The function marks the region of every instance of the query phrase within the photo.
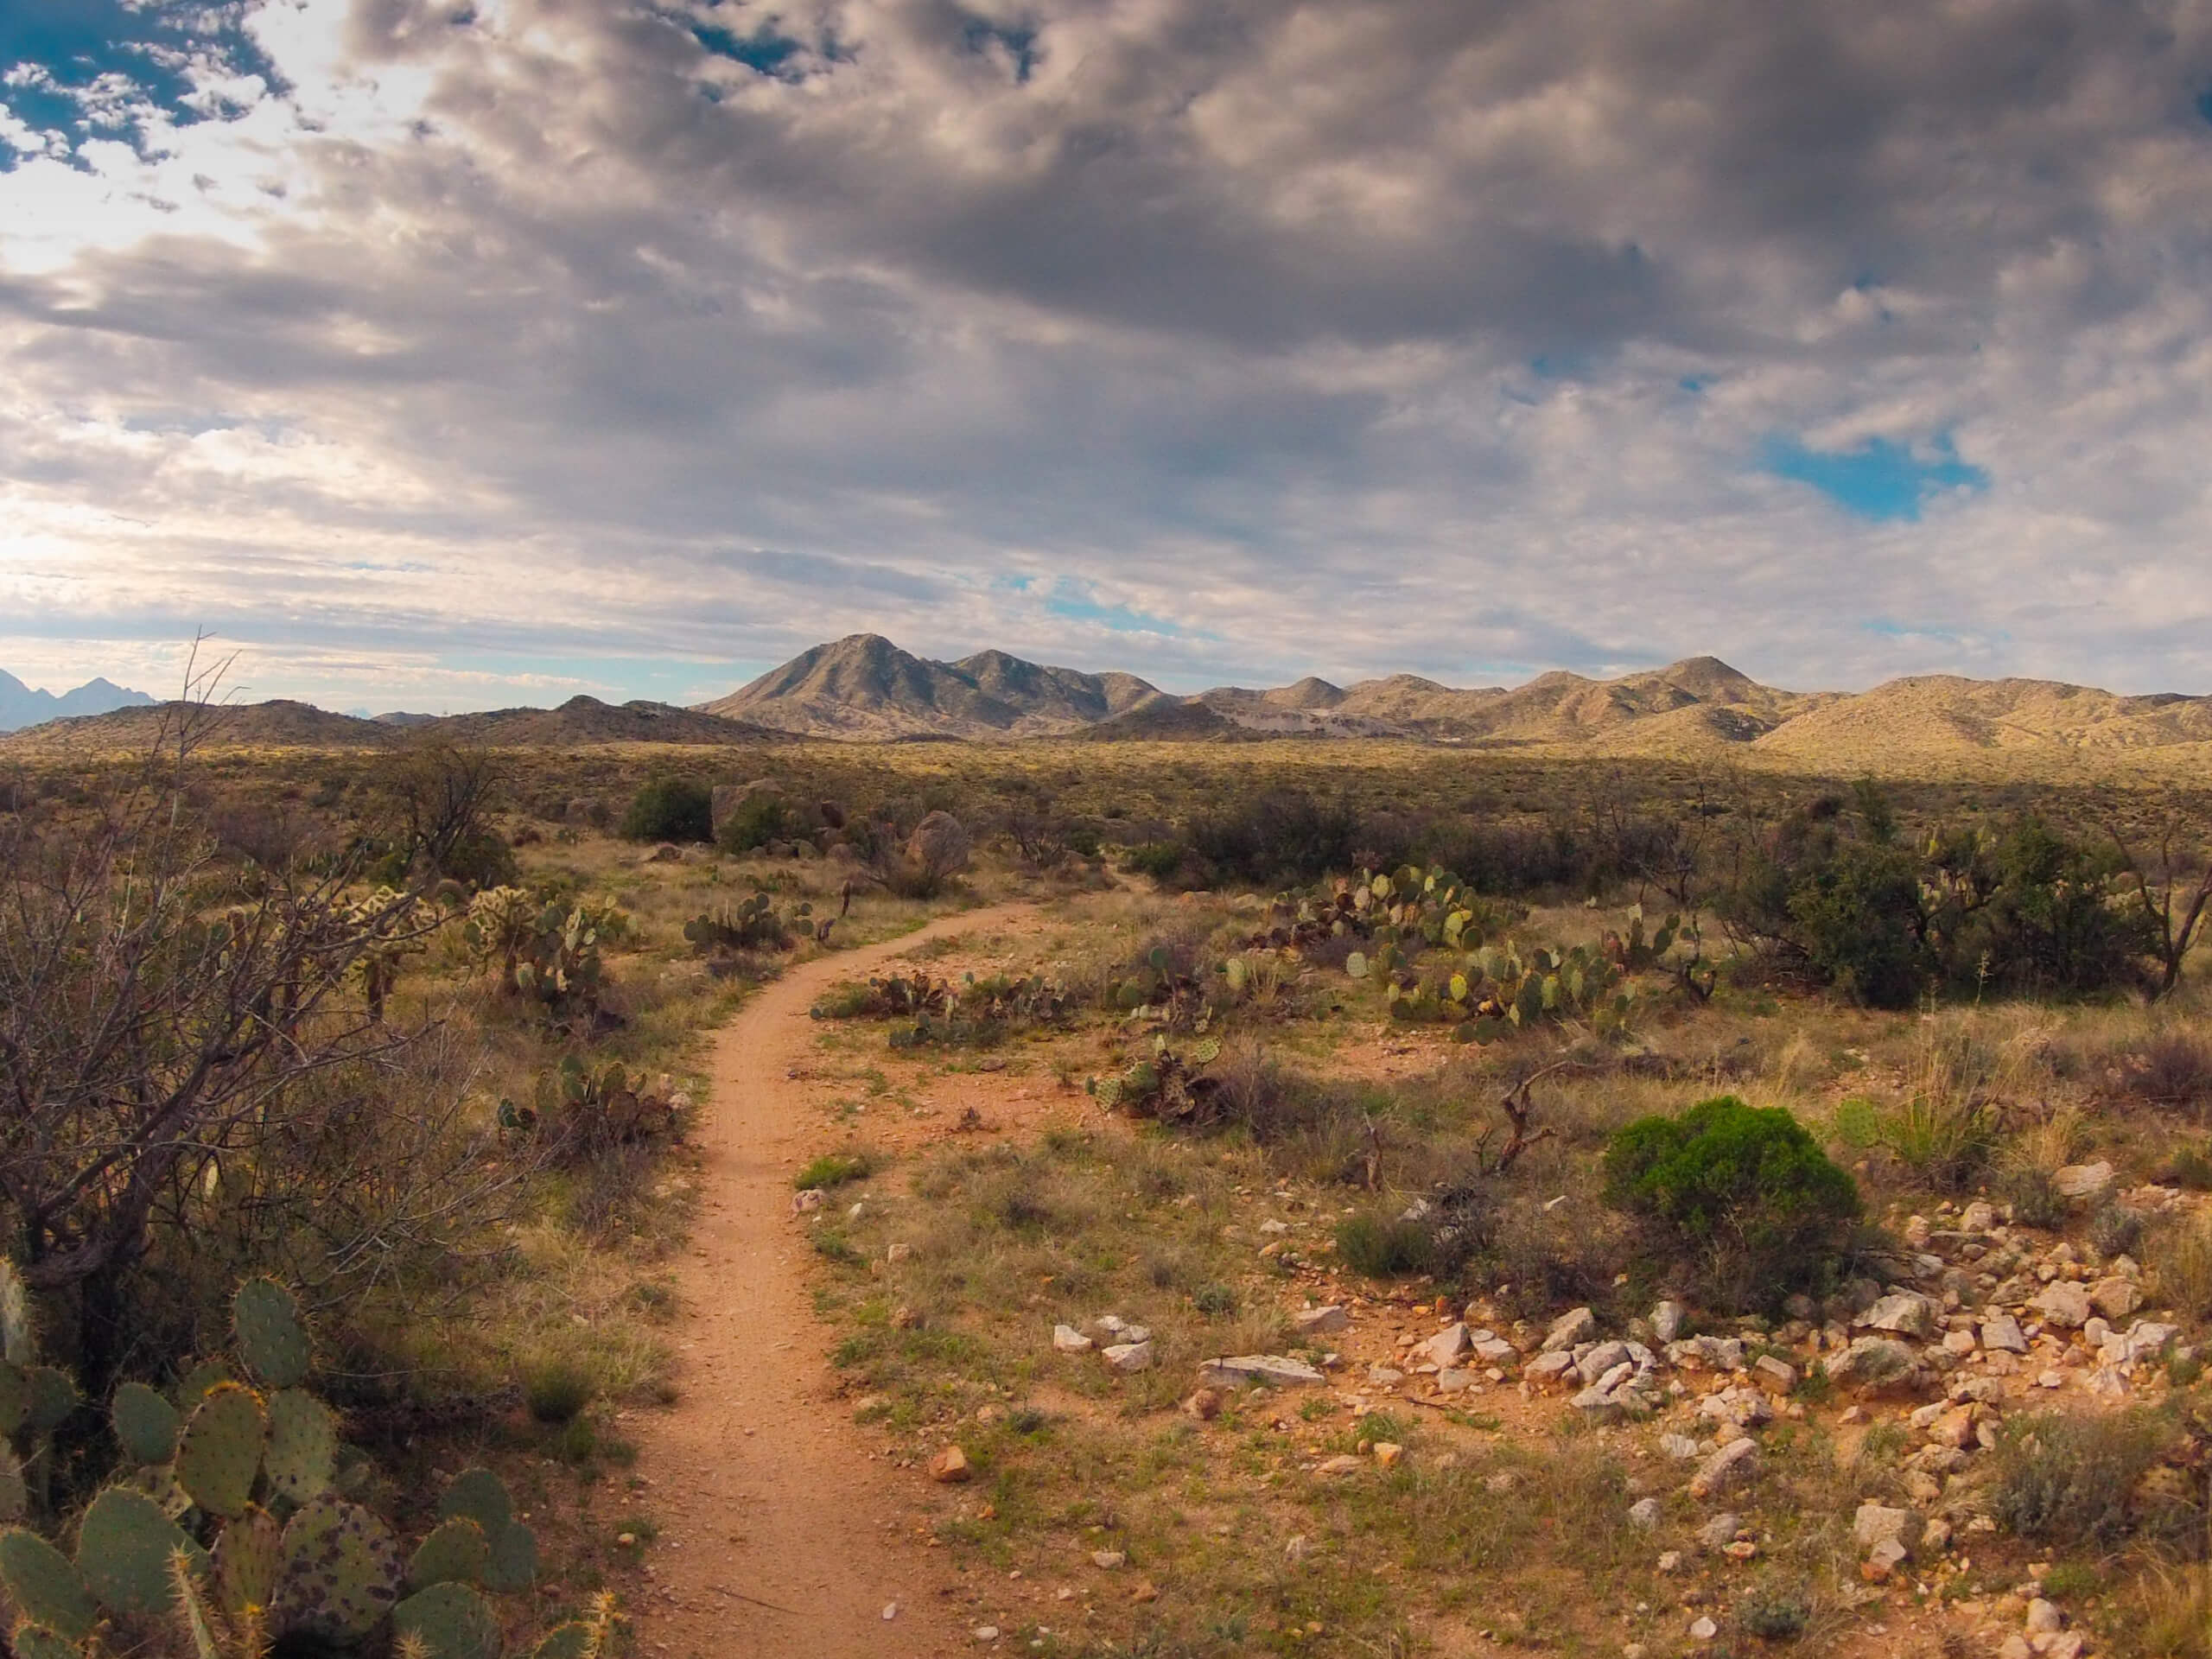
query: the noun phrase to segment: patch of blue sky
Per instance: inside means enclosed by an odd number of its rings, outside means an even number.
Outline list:
[[[1813,449],[1797,438],[1777,436],[1767,441],[1761,460],[1764,469],[1773,475],[1814,488],[1852,516],[1872,522],[1917,522],[1928,501],[1945,493],[1985,491],[1990,480],[1987,472],[1959,458],[1948,432],[1923,445],[1907,445],[1877,437],[1844,452]]]
[[[1202,631],[1188,630],[1176,621],[1143,613],[1124,605],[1102,601],[1088,586],[1063,580],[1045,601],[1045,610],[1056,617],[1096,625],[1115,633],[1143,634],[1172,639],[1210,639],[1217,637]]]
[[[1042,58],[1038,47],[1039,30],[1032,23],[1007,24],[970,15],[964,19],[962,32],[962,47],[972,55],[989,56],[1001,50],[1014,67],[1016,84],[1027,84]]]
[[[2196,112],[2208,124],[2212,124],[2212,88],[2209,88],[2198,94],[2195,101]]]
[[[202,0],[8,0],[0,5],[0,105],[35,132],[58,134],[71,150],[89,140],[118,139],[144,148],[146,111],[157,110],[179,126],[238,113],[196,96],[195,67],[204,65],[222,74],[257,75],[274,91],[284,90],[273,66],[244,27],[245,7],[208,4]],[[21,158],[9,146],[0,145],[0,170],[10,169]]]

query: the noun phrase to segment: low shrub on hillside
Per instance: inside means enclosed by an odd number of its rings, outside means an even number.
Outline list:
[[[664,777],[647,781],[633,798],[621,823],[621,835],[635,841],[708,842],[713,839],[711,791],[705,785],[678,779]]]
[[[1612,1138],[1605,1155],[1605,1201],[1641,1221],[1652,1251],[1693,1272],[1703,1294],[1719,1306],[1737,1309],[1777,1300],[1788,1291],[1815,1287],[1829,1273],[1861,1211],[1855,1185],[1785,1109],[1755,1109],[1733,1096],[1701,1101],[1677,1117],[1653,1115],[1630,1123]]]

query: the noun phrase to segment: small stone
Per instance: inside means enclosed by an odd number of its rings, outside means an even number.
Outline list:
[[[1595,1315],[1588,1306],[1581,1306],[1572,1310],[1558,1318],[1548,1329],[1541,1348],[1541,1353],[1549,1354],[1572,1348],[1595,1337],[1597,1327]]]
[[[1870,1549],[1879,1543],[1894,1541],[1902,1544],[1907,1555],[1921,1532],[1921,1519],[1912,1510],[1869,1501],[1861,1503],[1853,1515],[1853,1539],[1862,1549]]]
[[[1664,1455],[1676,1461],[1690,1461],[1698,1456],[1697,1442],[1686,1435],[1671,1433],[1661,1436],[1658,1446]]]
[[[1475,1373],[1467,1370],[1446,1369],[1438,1372],[1435,1378],[1435,1386],[1440,1393],[1449,1394],[1462,1392],[1475,1385],[1478,1380]]]
[[[1748,1561],[1756,1558],[1759,1553],[1758,1543],[1749,1541],[1739,1540],[1724,1547],[1722,1553],[1736,1561]]]
[[[1759,1357],[1751,1368],[1753,1381],[1770,1394],[1784,1397],[1794,1391],[1799,1381],[1796,1369],[1772,1355]]]
[[[1311,1552],[1312,1546],[1308,1538],[1304,1535],[1295,1535],[1287,1541],[1284,1548],[1284,1554],[1287,1560],[1294,1563],[1303,1560]]]
[[[899,1611],[899,1605],[894,1601],[887,1603],[882,1609],[880,1616],[882,1622],[891,1622],[896,1618]]]
[[[1415,1351],[1416,1356],[1441,1369],[1449,1366],[1472,1350],[1472,1339],[1465,1322],[1457,1322],[1420,1344]]]
[[[1725,1512],[1714,1516],[1700,1528],[1696,1535],[1700,1545],[1717,1551],[1733,1541],[1742,1521],[1737,1514]]]
[[[1128,1375],[1148,1370],[1152,1363],[1154,1351],[1150,1341],[1116,1344],[1100,1351],[1109,1369],[1119,1374]]]
[[[1328,1478],[1343,1478],[1360,1472],[1364,1466],[1363,1459],[1351,1454],[1340,1454],[1325,1459],[1317,1466],[1316,1472]]]
[[[1350,1319],[1347,1310],[1339,1304],[1302,1309],[1293,1314],[1293,1326],[1300,1336],[1340,1332],[1349,1327]]]
[[[1870,1583],[1878,1584],[1886,1582],[1908,1557],[1904,1545],[1893,1538],[1875,1544],[1860,1566],[1861,1577]]]
[[[1970,1331],[1949,1331],[1944,1335],[1942,1345],[1945,1352],[1961,1358],[1969,1356],[1976,1351],[1978,1344],[1975,1334]]]
[[[1884,1296],[1852,1322],[1855,1327],[1927,1338],[1934,1335],[1937,1319],[1936,1306],[1926,1297],[1910,1292],[1900,1292]]]
[[[1052,1344],[1056,1351],[1065,1354],[1078,1354],[1090,1351],[1094,1346],[1092,1339],[1071,1325],[1063,1323],[1055,1325],[1052,1338]]]
[[[2055,1633],[2061,1630],[2063,1622],[2060,1611],[2055,1604],[2043,1598],[2037,1598],[2027,1604],[2023,1627],[2031,1635],[2044,1633]]]
[[[896,1264],[909,1259],[912,1254],[912,1247],[910,1243],[901,1242],[890,1244],[886,1252],[887,1263]]]
[[[1681,1563],[1681,1551],[1670,1550],[1661,1553],[1657,1559],[1656,1568],[1660,1573],[1670,1574],[1679,1570]]]
[[[2047,1369],[2040,1373],[2036,1379],[2036,1386],[2047,1389],[2056,1390],[2063,1387],[2065,1379],[2063,1372],[2056,1369]]]
[[[2017,1631],[2007,1636],[1998,1649],[1999,1659],[2033,1659],[2034,1651],[2025,1637]]]
[[[995,1642],[999,1637],[1001,1633],[998,1628],[992,1625],[986,1624],[975,1627],[972,1632],[974,1638],[980,1643]]]
[[[2027,1352],[2027,1343],[2018,1320],[2008,1314],[1998,1314],[1984,1321],[1980,1329],[1980,1345],[1990,1351],[2021,1354]]]
[[[941,1484],[962,1484],[971,1478],[971,1467],[962,1449],[957,1445],[944,1448],[931,1459],[927,1466],[930,1478]]]
[[[1116,1570],[1125,1565],[1127,1558],[1124,1551],[1101,1548],[1091,1553],[1091,1559],[1095,1566],[1103,1570]]]
[[[1823,1363],[1827,1376],[1835,1383],[1865,1389],[1875,1388],[1906,1380],[1916,1367],[1916,1356],[1909,1346],[1889,1337],[1866,1336],[1853,1339],[1845,1351],[1830,1354]]]
[[[1687,1322],[1687,1310],[1682,1303],[1672,1300],[1664,1300],[1654,1306],[1649,1317],[1654,1336],[1662,1344],[1674,1342],[1680,1338]]]
[[[1960,1230],[1970,1233],[1987,1233],[1996,1225],[1996,1212],[1993,1205],[1986,1201],[1977,1200],[1968,1204],[1961,1214]]]
[[[791,1212],[795,1216],[817,1211],[823,1208],[825,1202],[824,1193],[819,1188],[808,1188],[794,1193],[790,1204]]]
[[[1661,1517],[1661,1505],[1656,1497],[1645,1497],[1631,1505],[1626,1515],[1630,1525],[1643,1530],[1656,1529]]]
[[[1302,1361],[1284,1356],[1248,1355],[1224,1357],[1202,1362],[1198,1369],[1202,1383],[1224,1389],[1253,1383],[1266,1383],[1276,1386],[1313,1386],[1327,1381],[1323,1373]]]
[[[1386,1441],[1376,1441],[1370,1446],[1371,1454],[1378,1468],[1386,1471],[1395,1468],[1403,1458],[1403,1446],[1396,1443]]]
[[[1692,1639],[1701,1643],[1713,1642],[1718,1635],[1718,1626],[1710,1616],[1700,1615],[1688,1626],[1688,1634]]]

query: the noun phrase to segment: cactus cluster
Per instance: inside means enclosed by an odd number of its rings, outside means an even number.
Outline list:
[[[967,976],[958,983],[918,970],[907,974],[872,976],[865,984],[844,988],[813,1007],[814,1018],[881,1017],[897,1020],[887,1040],[894,1050],[925,1046],[988,1046],[1018,1031],[1062,1025],[1075,1015],[1075,1001],[1065,985],[1040,976]]]
[[[756,892],[747,899],[720,911],[703,913],[684,924],[683,937],[696,950],[704,952],[787,949],[791,944],[794,927],[803,924],[812,931],[812,905],[802,901],[788,917],[777,912],[766,892]]]
[[[480,892],[471,902],[462,936],[472,954],[480,962],[495,964],[502,988],[540,1005],[549,1019],[563,1029],[579,1019],[588,1021],[597,1015],[604,970],[601,944],[618,932],[624,921],[620,912],[607,904],[540,904],[523,889],[502,887]]]
[[[12,1523],[44,1510],[53,1472],[53,1435],[82,1403],[76,1384],[66,1371],[41,1363],[28,1290],[10,1262],[0,1257],[0,1524]]]
[[[119,1388],[110,1407],[112,1427],[132,1473],[99,1493],[79,1520],[74,1557],[22,1527],[0,1533],[0,1589],[16,1619],[10,1640],[18,1659],[80,1659],[104,1620],[173,1619],[199,1659],[260,1659],[271,1647],[357,1648],[389,1626],[402,1652],[429,1659],[498,1659],[500,1620],[486,1592],[525,1590],[537,1578],[536,1538],[513,1515],[506,1489],[488,1470],[469,1470],[446,1489],[437,1526],[407,1558],[382,1520],[338,1492],[338,1441],[333,1414],[303,1387],[313,1359],[307,1332],[290,1294],[265,1279],[241,1286],[232,1309],[236,1357],[257,1387],[232,1378],[223,1361],[195,1367],[168,1396],[138,1382]],[[537,1659],[595,1659],[606,1650],[612,1610],[602,1601],[592,1620],[561,1626],[537,1647]],[[12,1274],[0,1273],[0,1344],[27,1352],[29,1325],[10,1323]]]
[[[618,1062],[594,1071],[574,1055],[564,1057],[557,1069],[537,1078],[533,1106],[519,1106],[508,1098],[500,1102],[498,1122],[505,1131],[546,1135],[560,1156],[573,1160],[592,1157],[615,1147],[677,1136],[679,1131],[676,1099],[664,1077],[658,1090],[647,1090],[642,1076],[633,1077]]]
[[[1407,866],[1390,874],[1363,869],[1352,880],[1279,896],[1271,907],[1268,924],[1248,940],[1251,948],[1306,950],[1335,938],[1392,944],[1408,949],[1432,946],[1462,951],[1472,950],[1523,917],[1525,912],[1478,894],[1465,880],[1439,867],[1424,869]]]
[[[1090,1078],[1085,1090],[1108,1110],[1124,1110],[1131,1116],[1195,1127],[1214,1121],[1212,1101],[1217,1080],[1201,1075],[1222,1052],[1218,1039],[1203,1039],[1185,1052],[1171,1047],[1164,1033],[1154,1037],[1152,1054],[1117,1076]]]

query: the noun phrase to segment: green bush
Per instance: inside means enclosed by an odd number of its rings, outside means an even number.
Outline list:
[[[874,1160],[866,1153],[836,1153],[819,1155],[794,1177],[794,1186],[799,1189],[826,1189],[866,1178],[874,1172]]]
[[[747,797],[730,810],[713,835],[719,849],[734,855],[751,852],[777,841],[791,839],[797,831],[794,816],[785,801],[779,797],[764,791]]]
[[[1166,841],[1148,842],[1130,849],[1126,858],[1126,867],[1130,873],[1145,875],[1158,880],[1165,880],[1173,876],[1181,867],[1186,855],[1186,850],[1179,842]]]
[[[622,822],[621,835],[636,841],[706,842],[713,839],[711,791],[706,786],[677,778],[659,778],[647,781],[633,798]]]
[[[1629,1124],[1612,1138],[1605,1155],[1605,1200],[1645,1224],[1656,1248],[1684,1261],[1699,1274],[1704,1292],[1720,1306],[1738,1307],[1776,1300],[1789,1291],[1817,1287],[1827,1277],[1860,1208],[1854,1184],[1785,1109],[1755,1109],[1735,1096],[1718,1096],[1698,1103],[1677,1117],[1654,1115]]]
[[[556,1356],[538,1361],[526,1369],[524,1380],[526,1408],[534,1421],[546,1425],[566,1425],[579,1416],[596,1395],[596,1388],[589,1373],[572,1359]]]

